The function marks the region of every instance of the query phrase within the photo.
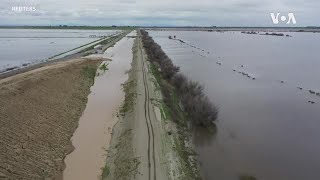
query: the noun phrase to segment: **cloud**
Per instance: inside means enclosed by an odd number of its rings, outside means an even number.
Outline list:
[[[228,0],[224,1],[218,0],[137,0],[65,0],[1,0],[3,1],[0,5],[0,25],[57,25],[61,24],[80,25],[173,25],[190,25],[209,26],[213,25],[224,26],[272,26],[269,13],[272,12],[279,12],[283,13],[292,12],[296,13],[296,18],[299,26],[314,25],[320,25],[320,14],[318,10],[320,6],[319,0],[267,0],[263,1],[257,0]],[[37,10],[34,12],[26,12],[16,13],[11,10],[11,6],[35,6]]]

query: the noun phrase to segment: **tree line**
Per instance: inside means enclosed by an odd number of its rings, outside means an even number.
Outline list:
[[[218,116],[218,109],[208,98],[203,91],[204,87],[197,82],[188,79],[186,76],[179,72],[179,66],[174,65],[172,61],[155,41],[149,36],[147,31],[141,30],[143,44],[146,52],[148,56],[150,62],[154,65],[161,76],[161,80],[160,85],[163,96],[164,102],[170,109],[178,109],[174,106],[179,106],[187,115],[187,120],[197,125],[207,127],[213,125]],[[179,117],[179,113],[172,111],[171,112],[172,117],[174,121]]]

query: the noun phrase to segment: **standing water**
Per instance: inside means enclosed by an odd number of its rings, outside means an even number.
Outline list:
[[[84,45],[98,40],[102,38],[121,32],[118,30],[91,30],[51,29],[0,29],[0,73],[4,71],[9,68],[25,66],[42,62],[47,61],[51,57]]]
[[[172,31],[168,32],[150,31],[150,34],[163,49],[176,65],[180,66],[182,72],[192,79],[201,83],[205,86],[205,91],[209,98],[220,108],[219,117],[217,121],[217,134],[209,135],[201,131],[195,131],[194,142],[198,153],[202,171],[205,179],[235,180],[244,175],[253,176],[260,180],[285,180],[320,179],[319,171],[320,163],[320,96],[313,94],[309,90],[320,92],[320,62],[319,55],[320,33],[288,33],[291,37],[285,37],[243,34],[239,32],[192,32]],[[169,39],[168,35],[175,36],[183,41]]]
[[[129,78],[125,72],[130,69],[130,65],[132,58],[132,53],[133,39],[126,37],[116,43],[114,47],[107,50],[103,56],[104,57],[112,59],[112,62],[106,62],[108,70],[107,69],[104,73],[103,70],[98,70],[99,75],[95,79],[95,83],[91,88],[91,92],[88,97],[87,105],[79,122],[79,126],[74,134],[72,138],[72,143],[75,148],[75,150],[65,158],[66,168],[63,174],[63,179],[70,180],[89,180],[99,179],[102,173],[101,169],[105,164],[106,155],[111,137],[112,128],[117,120],[116,115],[119,108],[124,99],[124,93],[121,85]],[[135,32],[132,32],[131,35]]]

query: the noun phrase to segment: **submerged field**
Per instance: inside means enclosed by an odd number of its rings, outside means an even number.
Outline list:
[[[6,69],[16,67],[25,66],[47,60],[48,58],[73,49],[83,45],[100,39],[114,34],[122,30],[98,30],[56,29],[57,30],[49,29],[0,29],[0,73]]]
[[[259,179],[319,179],[317,168],[320,164],[320,160],[317,154],[320,150],[319,135],[319,116],[320,96],[315,94],[320,91],[319,77],[320,73],[318,69],[320,62],[317,48],[320,44],[320,34],[310,33],[288,33],[291,37],[283,37],[252,34],[244,34],[240,32],[222,32],[162,31],[149,31],[150,34],[168,55],[176,65],[180,66],[182,72],[192,79],[201,82],[205,87],[205,92],[214,103],[218,105],[220,111],[217,123],[217,133],[211,136],[200,131],[195,131],[194,140],[201,164],[204,178],[209,179],[237,179],[243,175],[251,175]],[[167,38],[172,35],[172,39]]]

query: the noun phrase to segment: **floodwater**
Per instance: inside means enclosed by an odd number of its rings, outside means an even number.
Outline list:
[[[63,30],[55,29],[57,30],[39,29],[0,29],[0,72],[8,68],[15,67],[19,67],[25,64],[32,64],[42,62],[55,55],[68,51],[72,49],[99,39],[103,36],[108,36],[120,32],[115,30]]]
[[[99,69],[96,76],[94,85],[91,88],[91,92],[88,97],[87,105],[79,122],[79,126],[74,134],[72,138],[72,143],[75,148],[75,150],[65,158],[66,168],[63,173],[63,179],[68,180],[91,180],[98,179],[101,175],[105,162],[107,151],[111,137],[112,128],[117,121],[117,113],[124,99],[124,93],[121,85],[127,80],[128,76],[126,73],[131,67],[133,39],[124,37],[123,39],[116,43],[114,47],[109,48],[104,54],[103,57],[112,59],[112,61],[106,61],[109,70],[105,71]],[[128,35],[134,35],[134,31]]]
[[[320,179],[319,169],[320,165],[320,96],[311,93],[307,90],[320,91],[320,61],[319,57],[320,33],[286,33],[293,37],[285,37],[242,34],[238,32],[186,32],[172,31],[168,32],[150,31],[149,33],[168,55],[176,65],[180,66],[182,72],[192,79],[198,81],[204,85],[206,94],[220,108],[219,117],[217,121],[217,134],[209,135],[202,130],[195,131],[193,140],[198,153],[202,172],[205,178],[209,180],[215,179],[232,180],[238,179],[240,175],[251,175],[260,180],[285,180]],[[175,36],[187,43],[168,39],[169,35]],[[307,101],[314,101],[314,105]]]

